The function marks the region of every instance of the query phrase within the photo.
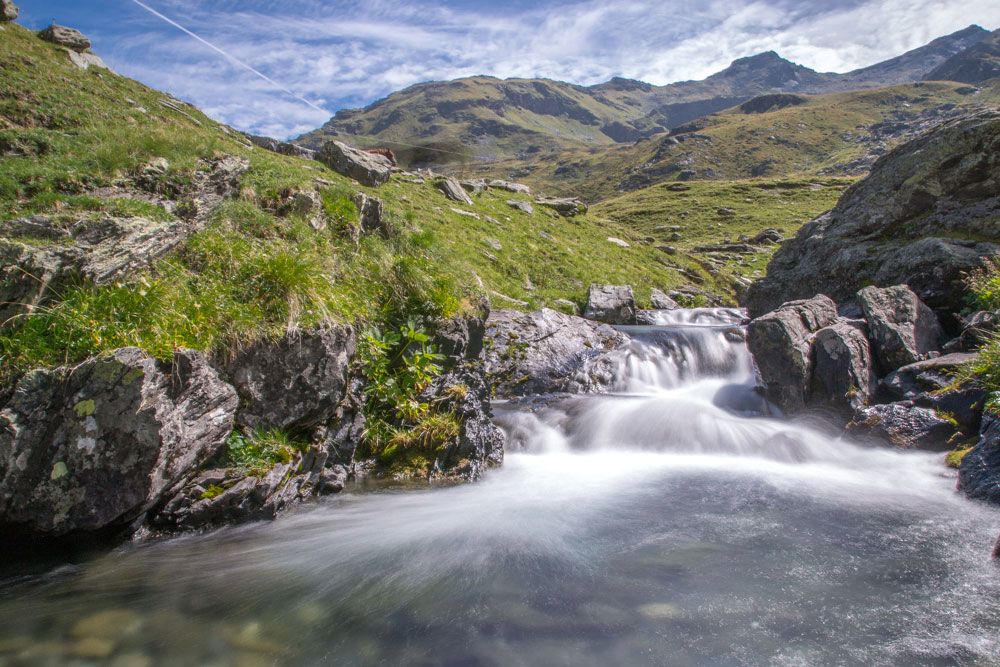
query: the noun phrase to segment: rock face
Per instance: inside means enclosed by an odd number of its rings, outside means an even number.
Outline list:
[[[344,325],[299,332],[290,332],[277,341],[265,341],[243,349],[226,367],[240,398],[241,406],[237,421],[244,429],[305,429],[322,425],[332,418],[344,395],[348,382],[348,371],[356,350],[356,336],[352,327]]]
[[[636,323],[636,305],[632,287],[628,285],[591,285],[588,294],[588,299],[584,314],[585,318],[611,324],[627,325]]]
[[[363,185],[371,187],[377,187],[389,181],[393,168],[389,159],[383,156],[356,149],[338,141],[332,141],[325,143],[315,156],[317,160],[325,164],[333,170],[357,181]]]
[[[989,112],[951,122],[886,154],[875,163],[869,176],[846,191],[834,209],[804,226],[794,238],[781,246],[770,263],[767,277],[751,285],[745,300],[751,316],[757,317],[789,301],[824,292],[839,302],[850,297],[864,285],[889,286],[907,283],[931,309],[953,309],[964,300],[963,273],[980,266],[985,258],[1000,252],[1000,228],[994,223],[1000,213],[1000,113]]]
[[[836,304],[828,297],[820,295],[810,299],[786,303],[776,310],[751,321],[748,327],[748,345],[754,356],[768,399],[784,410],[796,410],[805,407],[812,378],[813,362],[812,348],[814,336],[819,330],[832,324],[837,318]]]
[[[19,14],[19,8],[10,0],[0,0],[0,22],[8,22],[16,20]]]
[[[869,324],[876,355],[881,370],[886,373],[900,367],[924,359],[927,353],[939,349],[943,333],[937,317],[905,284],[887,288],[867,287],[858,292],[857,299]]]
[[[89,50],[92,46],[90,41],[87,37],[77,30],[72,28],[53,24],[39,32],[39,37],[45,40],[59,45],[77,52],[83,52]]]
[[[864,330],[864,324],[839,320],[817,332],[814,340],[813,378],[810,398],[815,402],[823,402],[842,409],[852,409],[867,404],[875,393],[877,384],[870,345]]]
[[[50,538],[123,529],[149,510],[222,447],[233,426],[238,397],[199,353],[179,351],[172,365],[161,364],[136,348],[125,348],[75,367],[34,371],[21,379],[0,415],[0,522],[5,530]]]
[[[959,487],[967,496],[1000,504],[1000,419],[995,413],[983,418],[983,424],[978,443],[962,460],[959,471]]]
[[[472,205],[473,201],[459,182],[453,178],[449,177],[444,177],[437,181],[437,187],[448,199],[468,205]]]
[[[484,354],[484,367],[492,381],[497,395],[503,397],[567,391],[580,392],[601,389],[610,381],[605,364],[610,353],[626,348],[629,338],[610,326],[548,309],[530,313],[508,310],[493,311],[487,321],[486,348]]]

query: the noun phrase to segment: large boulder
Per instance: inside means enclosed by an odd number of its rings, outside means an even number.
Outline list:
[[[887,288],[867,287],[858,292],[857,299],[868,322],[876,357],[883,373],[888,373],[900,367],[924,359],[928,353],[939,349],[943,333],[937,317],[919,298],[914,292],[903,284]]]
[[[1000,419],[995,413],[984,417],[979,439],[975,447],[963,457],[959,470],[959,489],[972,498],[984,500],[1000,504]]]
[[[356,149],[338,141],[329,141],[316,154],[315,159],[325,164],[334,171],[353,179],[366,186],[377,187],[389,181],[392,173],[393,167],[389,159],[384,156]]]
[[[321,426],[333,417],[348,385],[349,369],[356,353],[356,336],[353,328],[345,324],[304,331],[289,332],[276,341],[261,341],[242,349],[225,366],[241,400],[238,422],[243,429],[306,429]]]
[[[589,289],[587,302],[584,313],[585,318],[610,324],[627,325],[636,323],[636,303],[631,285],[602,285],[592,284]]]
[[[964,275],[1000,251],[1000,228],[995,224],[1000,211],[1000,112],[987,112],[945,124],[879,158],[868,177],[847,190],[834,209],[804,226],[794,238],[784,243],[773,257],[766,277],[750,286],[745,300],[751,316],[758,316],[788,301],[825,293],[838,301],[846,301],[865,285],[909,285],[931,309],[957,311],[965,301]]]
[[[484,356],[484,365],[498,396],[505,397],[566,391],[573,392],[603,389],[611,380],[605,367],[610,355],[627,347],[630,338],[610,326],[548,309],[530,313],[508,310],[494,310],[488,318]]]
[[[0,0],[0,22],[8,22],[16,20],[19,14],[19,8],[10,0]]]
[[[752,320],[748,326],[747,341],[756,363],[769,400],[785,411],[799,410],[806,406],[814,365],[812,350],[814,337],[817,332],[833,323],[837,318],[837,306],[828,296],[820,295],[809,299],[786,303],[776,310]]]
[[[945,451],[951,449],[950,440],[957,431],[955,424],[932,408],[918,406],[906,401],[874,405],[860,408],[847,428],[856,437],[887,442],[898,448],[937,451]]]
[[[90,40],[78,30],[60,25],[53,24],[38,33],[41,38],[45,40],[64,47],[73,51],[82,52],[89,50],[92,46]]]
[[[861,323],[841,319],[818,331],[815,336],[812,384],[810,398],[812,403],[822,402],[841,409],[854,409],[868,403],[874,394],[877,387],[872,354],[868,339]]]
[[[137,348],[124,348],[72,367],[33,371],[20,380],[0,414],[0,525],[6,536],[77,537],[124,530],[197,472],[198,467],[219,451],[231,431],[238,402],[236,392],[221,379],[202,355],[188,351],[178,351],[172,363],[161,363]]]

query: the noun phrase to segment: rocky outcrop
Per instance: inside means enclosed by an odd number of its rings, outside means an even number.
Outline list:
[[[524,194],[530,194],[531,190],[529,186],[525,184],[502,180],[492,180],[487,183],[490,188],[499,189],[515,193]]]
[[[783,410],[790,411],[805,408],[811,383],[814,363],[812,349],[816,332],[834,323],[837,317],[836,304],[828,297],[821,295],[810,299],[786,303],[776,310],[751,321],[748,327],[747,340],[750,349],[754,356],[768,399]]]
[[[244,158],[224,157],[205,163],[194,176],[191,188],[184,193],[193,212],[190,217],[165,219],[129,218],[106,216],[82,216],[71,221],[46,215],[7,222],[0,229],[0,328],[12,317],[35,308],[51,294],[72,281],[83,279],[98,285],[110,283],[129,273],[143,269],[175,248],[186,238],[205,224],[212,210],[237,188],[241,177],[250,164]],[[135,178],[143,187],[158,188],[168,167],[157,165],[148,167]]]
[[[789,301],[823,293],[844,302],[865,285],[888,286],[906,284],[932,309],[952,310],[965,299],[964,273],[982,265],[984,259],[1000,252],[1000,230],[995,223],[1000,211],[1000,113],[989,112],[954,121],[893,150],[877,161],[868,177],[847,190],[833,210],[807,224],[772,257],[767,277],[751,285],[745,300],[751,316],[759,316]]]
[[[199,353],[179,351],[171,364],[162,364],[136,348],[124,348],[74,367],[35,371],[21,378],[0,414],[0,523],[5,533],[51,537],[82,536],[124,530],[184,483],[200,465],[219,452],[233,426],[238,397]]]
[[[537,205],[552,209],[564,217],[572,217],[586,213],[588,209],[586,205],[580,200],[575,198],[540,197],[535,202]]]
[[[225,367],[240,398],[241,406],[237,421],[246,430],[260,429],[304,430],[318,427],[331,419],[344,396],[349,381],[348,372],[356,351],[356,334],[351,326],[341,325],[287,333],[277,341],[263,341],[242,349]]]
[[[868,322],[877,360],[883,373],[887,373],[900,367],[924,359],[929,352],[940,349],[943,333],[937,317],[905,284],[886,288],[867,287],[857,292],[857,299]]]
[[[590,285],[587,302],[584,313],[585,318],[610,324],[627,325],[636,323],[636,304],[632,288],[628,285]]]
[[[610,326],[548,309],[529,313],[509,310],[494,311],[487,321],[486,345],[483,364],[498,397],[507,397],[546,393],[595,391],[606,388],[612,379],[607,366],[611,354],[625,348],[629,341],[628,337]]]
[[[323,163],[336,172],[353,179],[366,186],[373,187],[381,186],[390,180],[393,167],[389,159],[383,156],[356,149],[338,141],[329,141],[316,154],[315,159]]]
[[[448,199],[471,206],[473,202],[462,186],[456,179],[449,177],[443,177],[436,182],[437,187]]]
[[[0,0],[0,22],[10,22],[16,20],[19,14],[19,8],[10,0]]]
[[[883,442],[887,442],[898,448],[943,451],[950,449],[949,439],[956,433],[954,425],[931,408],[917,406],[910,402],[880,404],[860,408],[855,415],[854,419],[847,427],[849,432],[856,438],[873,438]]]
[[[533,213],[534,209],[531,203],[527,201],[523,200],[515,200],[514,199],[506,201],[509,206],[529,215]]]
[[[89,39],[79,31],[75,29],[63,26],[53,24],[38,33],[40,38],[71,50],[81,53],[90,49],[92,45]]]

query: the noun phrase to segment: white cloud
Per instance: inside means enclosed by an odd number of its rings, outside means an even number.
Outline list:
[[[545,77],[592,85],[617,74],[658,84],[703,77],[724,67],[733,59],[770,49],[819,71],[845,71],[886,59],[977,21],[989,29],[1000,25],[1000,4],[992,0],[833,0],[715,0],[699,3],[677,0],[568,0],[514,11],[482,0],[480,8],[450,6],[445,0],[412,1],[228,0],[206,3],[189,0],[146,0],[159,10],[301,96],[333,112],[340,107],[362,105],[412,83],[478,74],[506,77]],[[278,136],[292,136],[325,123],[328,117],[229,62],[210,49],[150,16],[133,15],[117,26],[124,33],[104,55],[117,70],[192,101],[216,117],[237,127]]]

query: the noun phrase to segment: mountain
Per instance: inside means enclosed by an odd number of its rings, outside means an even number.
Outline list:
[[[946,80],[970,83],[979,83],[994,78],[1000,77],[1000,30],[996,30],[984,39],[965,50],[954,55],[924,77],[928,80]]]
[[[404,164],[419,166],[479,163],[518,159],[533,160],[573,150],[629,143],[659,134],[766,93],[783,92],[815,94],[867,89],[918,81],[947,60],[991,35],[979,26],[971,26],[892,59],[845,74],[821,73],[787,60],[771,51],[735,60],[729,67],[702,80],[678,82],[662,86],[621,78],[589,87],[544,79],[501,79],[485,76],[419,84],[393,94],[362,109],[342,110],[321,128],[296,140],[316,149],[330,137],[340,137],[363,146],[388,146],[395,150]]]

